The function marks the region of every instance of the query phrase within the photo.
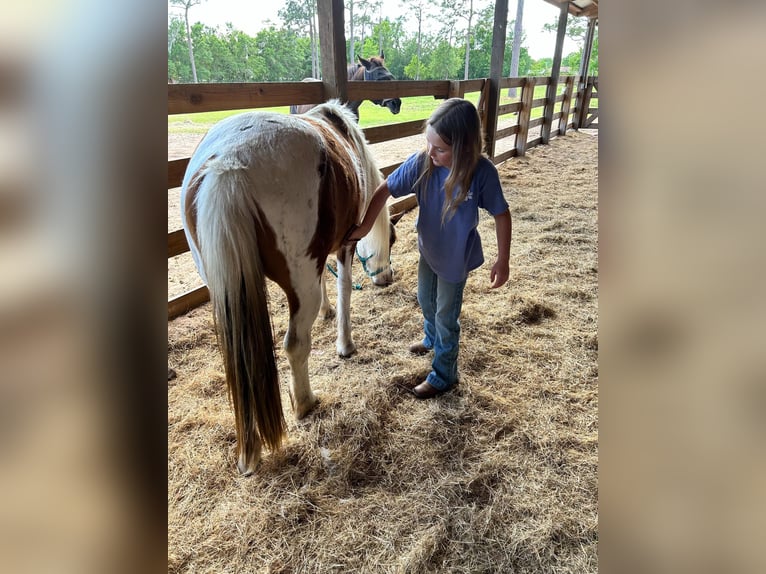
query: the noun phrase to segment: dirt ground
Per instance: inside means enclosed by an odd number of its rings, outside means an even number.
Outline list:
[[[256,474],[245,479],[236,472],[234,427],[208,304],[168,323],[168,365],[176,374],[168,383],[168,572],[456,572],[550,572],[597,573],[598,349],[598,137],[592,133],[570,132],[497,167],[513,217],[510,282],[498,290],[489,290],[489,270],[497,252],[492,218],[483,213],[479,226],[487,262],[469,276],[461,318],[460,385],[451,392],[430,401],[419,401],[398,387],[421,380],[429,370],[429,358],[410,356],[406,346],[421,337],[422,320],[416,298],[417,269],[416,210],[406,214],[397,225],[398,239],[392,254],[397,280],[388,288],[374,288],[356,262],[353,279],[363,286],[352,294],[352,332],[359,352],[347,360],[336,356],[334,322],[318,320],[313,329],[310,376],[321,405],[303,421],[293,420],[286,391],[289,369],[280,343],[276,350],[289,436],[282,451],[266,454]],[[270,293],[275,341],[281,342],[287,324],[285,295],[271,284]],[[197,272],[169,267],[169,291],[189,288]],[[331,300],[336,291],[328,280]]]

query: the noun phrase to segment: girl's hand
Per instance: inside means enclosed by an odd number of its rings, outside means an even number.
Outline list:
[[[359,225],[353,224],[346,233],[342,242],[344,244],[355,242],[361,239],[365,234],[361,233]]]
[[[509,278],[509,265],[508,261],[497,260],[491,270],[491,288],[498,288],[505,284]]]

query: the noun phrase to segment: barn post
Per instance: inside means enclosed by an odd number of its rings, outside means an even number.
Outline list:
[[[585,101],[585,91],[587,83],[589,64],[591,56],[597,18],[592,16],[589,20],[583,55],[581,60],[580,73],[577,92],[577,112],[574,117],[575,127],[576,129],[584,125],[585,120],[587,117],[587,104]]]
[[[541,144],[548,144],[550,139],[552,119],[554,109],[561,62],[568,15],[568,11],[569,1],[561,2],[557,30],[557,36],[551,75],[546,94],[546,102],[544,110],[541,134]]]
[[[525,155],[527,147],[527,143],[532,104],[536,82],[536,77],[528,76],[525,79],[521,94],[521,110],[519,111],[518,122],[519,130],[516,135],[515,146],[517,156],[521,157]]]
[[[344,24],[344,5],[343,0],[317,0],[318,23],[321,57],[322,79],[325,101],[334,98],[339,98],[342,102],[347,102],[347,69]]]
[[[496,0],[495,5],[491,59],[490,68],[489,87],[487,97],[487,115],[485,129],[485,152],[490,158],[494,157],[500,90],[499,84],[502,74],[506,35],[508,0]]]
[[[559,122],[559,135],[565,135],[567,128],[571,105],[572,100],[574,96],[573,92],[574,90],[574,84],[575,76],[568,76],[566,80],[561,109],[561,116]]]

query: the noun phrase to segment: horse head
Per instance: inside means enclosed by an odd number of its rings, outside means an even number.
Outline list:
[[[356,248],[356,254],[366,274],[376,286],[384,287],[392,284],[394,280],[394,274],[391,262],[391,249],[396,239],[396,232],[392,224],[382,212],[383,217],[379,217],[368,235],[358,241]]]
[[[366,81],[390,81],[395,79],[385,65],[384,55],[382,51],[380,56],[376,56],[366,59],[360,56],[358,57],[363,71],[363,75],[362,79]],[[401,102],[401,98],[389,98],[381,100],[370,100],[375,104],[389,109],[391,113],[395,115],[400,112]]]

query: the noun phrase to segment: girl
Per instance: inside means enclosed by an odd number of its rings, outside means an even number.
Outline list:
[[[389,196],[400,197],[415,192],[419,207],[417,226],[420,257],[418,273],[418,299],[424,318],[424,339],[408,347],[413,354],[425,354],[433,350],[432,372],[412,390],[416,398],[425,399],[439,395],[458,383],[457,363],[460,332],[459,318],[467,275],[484,262],[480,237],[477,231],[479,216],[478,209],[483,208],[494,216],[499,257],[490,270],[491,288],[499,288],[509,279],[509,257],[512,228],[510,212],[502,191],[497,171],[491,161],[481,155],[482,142],[480,120],[477,110],[471,102],[458,98],[444,100],[426,122],[426,149],[412,155],[376,189],[363,221],[349,230],[346,241],[357,241],[367,234]]]

